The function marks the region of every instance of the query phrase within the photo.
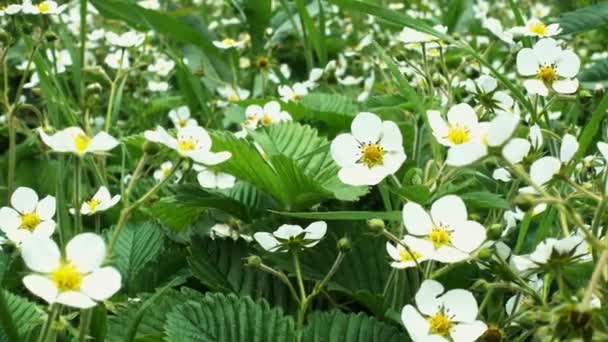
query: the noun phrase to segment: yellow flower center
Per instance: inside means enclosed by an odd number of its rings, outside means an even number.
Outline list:
[[[227,46],[230,47],[235,45],[236,43],[236,41],[234,39],[230,38],[226,38],[222,40],[222,43]]]
[[[87,149],[91,142],[91,138],[84,134],[79,134],[75,137],[74,142],[75,146],[78,153],[83,153]]]
[[[555,65],[551,64],[552,65],[545,65],[540,67],[537,71],[537,78],[541,80],[546,83],[551,83],[558,79],[557,72]]]
[[[400,258],[402,262],[405,262],[414,261],[418,259],[422,256],[421,254],[415,251],[411,250],[411,253],[404,249],[400,251]]]
[[[238,96],[239,95],[233,94],[232,94],[228,96],[228,101],[233,102],[238,102],[240,100]]]
[[[291,100],[295,102],[297,102],[301,100],[302,99],[302,95],[296,94],[295,94],[291,96]]]
[[[432,242],[435,248],[438,248],[446,245],[450,243],[451,241],[451,232],[444,228],[439,226],[434,226],[428,236],[428,240]]]
[[[470,136],[470,132],[468,128],[457,124],[457,125],[449,127],[447,135],[447,140],[456,145],[462,144],[470,141],[471,137]]]
[[[31,231],[34,231],[41,221],[40,218],[36,212],[33,212],[29,213],[25,213],[21,215],[21,223],[20,228]]]
[[[266,126],[271,124],[272,122],[272,117],[266,114],[266,115],[263,116],[261,120],[261,123]]]
[[[177,142],[177,146],[180,151],[185,152],[195,150],[196,146],[196,142],[191,139],[182,139],[184,140],[180,140]]]
[[[57,288],[61,291],[77,291],[80,289],[84,276],[78,270],[71,262],[61,262],[58,268],[54,270],[51,274],[51,279]]]
[[[366,143],[361,146],[361,156],[359,161],[364,164],[370,168],[378,165],[382,165],[385,153],[384,149],[378,144]]]
[[[36,6],[40,13],[46,13],[50,11],[50,4],[48,1],[44,1],[36,5]]]
[[[178,122],[178,126],[183,127],[185,127],[187,123],[187,119],[179,119]]]
[[[86,202],[87,206],[88,205],[90,213],[94,213],[99,205],[100,203],[101,202],[97,199],[94,198]]]
[[[428,319],[430,327],[430,334],[436,334],[442,336],[447,336],[452,328],[453,324],[449,317],[447,317],[444,313],[440,312]]]
[[[165,178],[169,176],[171,172],[171,168],[163,168],[162,171],[163,177]]]
[[[529,30],[530,32],[540,36],[544,36],[547,35],[547,26],[541,22],[538,22],[531,25],[530,24]]]

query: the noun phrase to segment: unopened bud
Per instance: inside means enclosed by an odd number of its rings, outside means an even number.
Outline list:
[[[483,260],[487,260],[492,257],[493,253],[492,249],[488,248],[482,248],[478,251],[477,255],[479,259]]]
[[[159,147],[157,143],[154,143],[149,141],[145,141],[143,148],[144,153],[150,155],[154,155],[159,152]]]
[[[340,239],[337,244],[338,250],[343,253],[347,253],[351,251],[352,247],[352,245],[351,240],[346,237],[344,237]]]
[[[501,237],[501,236],[503,232],[503,225],[498,223],[494,224],[492,224],[487,231],[487,236],[489,240],[496,240]]]
[[[385,225],[384,220],[376,218],[372,218],[374,219],[370,219],[366,222],[370,230],[375,233],[380,234],[385,229]]]
[[[259,256],[254,255],[247,257],[245,260],[245,266],[248,267],[252,267],[256,268],[261,266],[262,264],[262,260]]]
[[[57,41],[57,36],[54,32],[50,31],[49,31],[45,33],[45,37],[46,41],[50,43],[55,41],[56,39]]]

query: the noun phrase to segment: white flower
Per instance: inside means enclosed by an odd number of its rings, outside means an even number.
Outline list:
[[[123,48],[127,48],[141,45],[145,39],[145,35],[141,33],[138,33],[134,31],[128,31],[120,35],[116,33],[112,32],[108,32],[104,35],[109,44],[115,46]]]
[[[281,110],[281,104],[277,101],[270,101],[262,107],[258,105],[251,105],[247,107],[245,112],[246,118],[244,125],[246,128],[253,129],[257,128],[259,125],[266,126],[280,122],[291,121],[292,119],[289,113]]]
[[[118,50],[112,53],[108,53],[104,60],[104,61],[110,68],[115,69],[126,69],[130,68],[129,55],[128,51],[124,50]]]
[[[561,263],[566,262],[583,262],[591,260],[590,248],[583,235],[578,232],[562,239],[548,238],[537,245],[534,251],[530,255],[514,256],[512,264],[517,270],[521,272],[535,269],[541,266],[557,262]]]
[[[149,130],[145,131],[144,136],[147,140],[162,144],[178,152],[181,156],[190,158],[195,162],[208,165],[215,165],[223,162],[231,157],[231,153],[226,151],[216,153],[210,151],[212,142],[210,137],[206,130],[199,126],[189,126],[182,128],[178,128],[176,138],[172,137],[162,126],[157,126],[155,131]]]
[[[22,5],[15,4],[11,4],[4,7],[0,6],[0,17],[4,16],[5,15],[13,15],[18,13],[21,12],[22,8]]]
[[[345,86],[352,86],[360,84],[363,80],[363,77],[354,77],[350,75],[345,76],[347,77],[341,78],[337,78],[338,83]]]
[[[557,158],[550,156],[540,158],[533,163],[530,168],[530,177],[533,183],[541,187],[542,187],[553,178],[554,175],[558,173],[561,167],[561,161]],[[519,191],[523,193],[529,193],[533,194],[538,192],[532,186],[528,186],[520,189]]]
[[[431,110],[427,112],[429,123],[433,131],[433,134],[439,143],[449,147],[446,163],[452,166],[462,166],[470,164],[480,159],[486,155],[488,147],[495,147],[503,145],[511,136],[519,121],[519,117],[510,112],[502,111],[497,111],[496,117],[488,123],[479,123],[477,116],[473,108],[465,103],[453,106],[447,113],[447,122],[443,119],[438,111]]]
[[[530,141],[532,147],[537,150],[541,147],[543,143],[543,139],[542,132],[539,126],[535,124],[535,125],[531,126],[529,130],[528,138]]]
[[[278,87],[278,94],[280,95],[283,102],[289,102],[291,101],[296,102],[301,100],[304,96],[308,94],[308,89],[305,84],[301,83],[296,83],[292,86],[282,85]]]
[[[429,34],[418,31],[408,27],[404,27],[402,31],[398,34],[396,38],[397,40],[406,44],[413,44],[426,43],[436,41],[439,39]],[[433,28],[434,30],[444,34],[447,33],[448,27],[441,25],[435,25]]]
[[[563,163],[568,163],[573,157],[578,149],[579,145],[578,141],[573,135],[569,134],[565,134],[562,139],[560,150],[560,161]]]
[[[167,161],[163,163],[162,162],[160,169],[156,170],[153,174],[154,179],[158,182],[164,181],[163,180],[167,177],[168,177],[173,167],[173,163],[171,161]],[[181,170],[177,170],[174,174],[175,179],[174,182],[176,183],[180,181],[183,174]]]
[[[35,191],[29,188],[24,187],[20,187],[15,190],[11,196],[10,202],[12,207],[4,207],[0,208],[0,228],[9,240],[17,244],[33,236],[38,236],[49,237],[53,234],[56,224],[53,218],[56,211],[56,201],[54,197],[48,196],[40,200]]]
[[[578,89],[579,83],[575,78],[580,68],[580,61],[577,55],[571,50],[562,50],[554,39],[546,38],[539,41],[535,44],[533,48],[525,48],[519,51],[517,57],[517,68],[519,73],[523,76],[534,76],[534,78],[525,80],[523,85],[530,94],[537,94],[543,96],[548,96],[550,87],[558,93],[567,94],[575,93]]]
[[[177,108],[173,109],[169,112],[169,117],[176,128],[182,128],[190,126],[198,126],[197,120],[190,118],[190,110],[188,106],[182,106]]]
[[[215,172],[201,165],[194,164],[193,169],[198,172],[197,179],[199,183],[203,188],[214,189],[228,189],[233,187],[237,178],[229,174],[220,172]]]
[[[25,0],[22,5],[21,9],[24,14],[39,14],[46,15],[55,14],[59,14],[67,8],[66,4],[60,6],[54,1],[43,1],[35,5],[34,6],[30,0]]]
[[[261,247],[270,252],[285,251],[296,249],[309,248],[317,245],[326,234],[327,226],[326,222],[322,221],[317,221],[312,223],[304,229],[301,226],[285,224],[272,233],[264,232],[259,232],[254,234],[254,238],[261,246]]]
[[[240,48],[244,46],[245,42],[246,41],[242,41],[236,40],[232,38],[226,38],[220,41],[213,41],[212,44],[218,48],[223,49]]]
[[[245,89],[239,88],[236,89],[231,86],[225,86],[223,87],[219,87],[216,89],[219,94],[229,102],[233,103],[247,99],[250,95],[250,91]],[[220,103],[221,107],[227,105],[226,103]]]
[[[160,9],[160,4],[158,0],[142,0],[137,2],[138,5],[144,8],[152,10],[156,10]]]
[[[476,319],[478,312],[477,302],[471,292],[463,289],[455,289],[445,292],[444,288],[439,282],[432,280],[425,280],[415,296],[416,307],[407,304],[402,311],[401,318],[413,342],[475,342],[487,329],[486,324]]]
[[[72,66],[72,60],[69,51],[65,50],[57,51],[53,52],[48,49],[46,53],[48,59],[55,65],[57,73],[61,73],[65,72],[67,66]]]
[[[74,153],[81,156],[87,153],[91,153],[98,154],[106,152],[116,147],[120,142],[105,132],[100,132],[93,137],[88,136],[80,127],[70,127],[65,129],[64,129],[51,136],[47,135],[42,128],[38,130],[42,140],[52,151],[62,153]]]
[[[62,256],[56,243],[49,238],[35,237],[24,242],[22,246],[22,257],[28,268],[36,273],[25,276],[22,281],[27,289],[50,304],[59,303],[71,307],[83,309],[90,308],[96,305],[98,301],[103,301],[114,295],[121,288],[121,275],[114,267],[106,266],[102,267],[106,252],[106,245],[100,236],[90,233],[85,233],[76,236],[69,241],[66,247],[65,257]]]
[[[156,73],[158,76],[165,77],[173,70],[175,66],[175,62],[172,60],[170,60],[162,58],[158,58],[155,62],[155,63],[148,66],[147,70],[151,72]]]
[[[558,35],[561,31],[560,25],[556,23],[548,25],[545,24],[541,21],[535,18],[532,18],[526,22],[525,26],[520,26],[512,28],[510,32],[516,35],[531,36],[544,38],[553,36]]]
[[[393,245],[392,243],[388,242],[386,244],[386,248],[387,252],[392,259],[391,266],[398,269],[402,269],[412,267],[416,267],[416,265],[424,261],[429,260],[429,257],[433,255],[434,249],[427,245],[416,245],[415,241],[412,240],[412,237],[406,236],[401,242],[409,248],[409,252],[404,246],[400,244]],[[409,247],[414,246],[416,247]]]
[[[461,261],[469,257],[469,254],[479,248],[486,238],[486,229],[477,222],[469,220],[466,207],[462,199],[455,195],[447,195],[434,202],[431,207],[430,214],[419,204],[410,201],[403,207],[403,222],[408,232],[412,237],[408,244],[413,250],[429,249],[433,251],[429,258],[445,263],[451,263]]]
[[[500,21],[496,19],[492,18],[488,18],[483,21],[483,27],[487,29],[498,38],[504,42],[510,45],[514,44],[513,35],[511,32],[504,30],[502,25]]]
[[[493,179],[498,180],[505,182],[509,182],[513,179],[512,178],[508,170],[504,168],[498,168],[494,170],[492,176]]]
[[[465,89],[470,92],[478,96],[480,102],[484,105],[495,108],[499,108],[508,111],[514,106],[514,99],[504,91],[496,91],[497,87],[497,80],[489,75],[482,75],[474,81],[468,78],[465,82]]]
[[[235,241],[241,238],[249,243],[254,239],[250,236],[245,234],[241,234],[238,229],[234,228],[228,224],[218,223],[211,227],[210,233],[210,237],[213,241],[216,238],[230,238]]]
[[[98,190],[90,200],[83,202],[80,209],[80,213],[84,215],[93,215],[99,212],[107,210],[114,206],[120,201],[121,197],[120,195],[111,196],[109,190],[105,186],[101,186]]]
[[[393,121],[383,121],[373,113],[363,112],[357,115],[351,125],[351,133],[344,133],[337,136],[331,143],[331,154],[333,159],[341,167],[338,176],[342,182],[352,185],[376,185],[387,176],[396,173],[406,159],[402,141],[402,136],[398,126]]]
[[[148,81],[148,90],[152,92],[165,92],[169,89],[169,85],[167,82],[163,81],[157,81],[152,80]]]

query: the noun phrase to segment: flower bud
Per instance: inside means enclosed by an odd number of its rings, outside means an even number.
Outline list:
[[[479,250],[477,254],[478,258],[482,260],[487,260],[492,257],[493,253],[493,250],[490,248],[484,247]]]
[[[378,218],[368,219],[367,224],[368,226],[371,231],[378,234],[382,233],[382,232],[385,228],[385,224],[383,220]]]
[[[256,268],[261,266],[262,264],[262,260],[259,256],[255,255],[254,255],[247,257],[245,260],[245,266],[248,267],[252,267]]]
[[[351,251],[352,247],[352,245],[351,241],[347,237],[343,237],[338,241],[337,246],[338,250],[343,253],[347,253]]]
[[[487,231],[487,238],[490,240],[496,240],[500,238],[503,231],[503,225],[499,223],[495,223],[490,226]]]
[[[154,155],[159,152],[159,148],[158,144],[149,141],[145,141],[143,148],[144,153],[150,155]]]

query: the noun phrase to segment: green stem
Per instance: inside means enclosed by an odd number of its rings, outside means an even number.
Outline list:
[[[20,341],[19,335],[14,321],[10,311],[8,307],[8,303],[7,303],[4,290],[0,288],[0,325],[7,336],[9,341]]]
[[[145,194],[131,205],[127,207],[122,209],[120,216],[111,239],[109,245],[107,253],[109,259],[113,254],[114,249],[125,223],[132,212],[138,208],[144,203],[152,196],[155,194],[170,180],[181,165],[183,160],[181,159],[176,162],[168,175],[162,181],[158,183],[153,187]]]
[[[601,255],[595,267],[588,285],[586,290],[584,294],[581,306],[582,306],[583,310],[587,310],[591,307],[590,305],[592,298],[593,293],[598,285],[602,277],[602,275],[608,263],[608,250],[604,250]]]
[[[41,330],[38,340],[38,342],[46,342],[47,339],[51,330],[51,328],[59,313],[60,307],[60,305],[56,304],[52,304],[50,309],[50,313],[49,313],[45,322]]]
[[[302,326],[304,322],[308,305],[308,300],[304,284],[302,275],[300,262],[297,250],[293,250],[292,253],[293,261],[297,280],[300,292],[301,301],[298,313],[298,326]]]
[[[83,157],[77,156],[75,160],[74,181],[73,186],[74,195],[73,200],[74,213],[75,223],[75,230],[76,234],[82,233],[82,218],[80,210],[81,206],[82,196],[81,198],[82,176],[82,171]]]
[[[131,179],[125,191],[124,196],[124,200],[123,200],[126,205],[128,205],[130,198],[130,196],[135,185],[141,176],[142,173],[147,162],[148,162],[149,156],[148,154],[144,152],[144,153],[138,162],[138,163]]]
[[[284,273],[278,271],[264,264],[261,264],[260,267],[261,270],[275,276],[276,277],[287,286],[291,294],[295,301],[299,304],[301,303],[300,299],[295,289],[292,284]]]
[[[105,132],[109,132],[110,127],[111,123],[113,107],[114,103],[114,99],[116,95],[116,87],[121,74],[123,62],[125,51],[124,47],[121,52],[121,56],[118,69],[116,75],[114,79],[111,83],[110,95],[107,108],[106,117],[105,128]]]
[[[9,197],[9,201],[12,193],[15,187],[15,181],[16,159],[16,120],[14,111],[12,111],[7,114],[8,126],[9,141],[8,160],[8,169],[7,190],[7,194]]]
[[[83,342],[86,340],[88,333],[89,327],[91,322],[92,314],[92,309],[87,309],[85,310],[81,310],[81,313],[79,329],[78,342]]]

